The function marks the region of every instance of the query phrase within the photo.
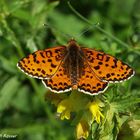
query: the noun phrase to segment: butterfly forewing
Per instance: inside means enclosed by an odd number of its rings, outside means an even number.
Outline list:
[[[32,77],[38,78],[41,79],[46,79],[51,77],[56,72],[60,65],[65,55],[65,51],[66,47],[64,46],[57,46],[59,47],[49,48],[51,49],[40,50],[35,52],[20,60],[17,65],[18,65],[19,68],[28,75]]]
[[[82,48],[82,50],[88,63],[96,75],[102,80],[110,82],[121,82],[128,79],[134,75],[134,72],[132,68],[126,64],[112,56],[104,53],[102,52],[87,48]]]

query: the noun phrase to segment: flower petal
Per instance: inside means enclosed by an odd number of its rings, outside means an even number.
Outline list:
[[[99,107],[99,102],[98,101],[94,101],[90,103],[89,104],[89,109],[92,114],[92,117],[94,121],[95,119],[97,123],[100,123],[101,116],[103,119],[104,117],[100,110],[102,109]]]
[[[81,139],[82,138],[87,139],[87,138],[89,135],[89,127],[88,123],[84,120],[80,121],[77,125],[76,130],[77,139]]]
[[[66,100],[62,100],[58,105],[57,109],[57,113],[61,114],[60,115],[60,117],[62,120],[66,119],[70,119],[71,106],[68,99],[64,99]]]

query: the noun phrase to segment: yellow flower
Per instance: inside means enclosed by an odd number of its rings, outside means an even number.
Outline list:
[[[98,123],[100,123],[102,117],[103,118],[104,118],[103,114],[101,112],[101,106],[102,108],[104,104],[98,99],[96,98],[93,99],[95,100],[91,102],[91,98],[85,95],[80,93],[80,95],[77,91],[73,91],[68,97],[68,95],[60,94],[48,94],[46,97],[46,99],[51,101],[56,107],[57,105],[57,113],[58,113],[61,120],[68,119],[66,120],[70,119],[71,115],[71,112],[75,112],[76,116],[80,117],[77,120],[78,122],[76,126],[76,133],[77,139],[82,139],[80,138],[86,139],[88,138],[90,130],[91,124],[92,124],[94,120]]]
[[[69,101],[69,99],[65,99],[61,101],[58,105],[57,109],[57,113],[61,114],[60,115],[60,117],[62,120],[66,119],[70,119],[70,113],[72,109],[72,107]]]
[[[84,110],[84,109],[86,106],[88,102],[88,99],[87,98],[83,98],[83,95],[81,94],[76,93],[78,92],[72,92],[68,97],[60,101],[57,106],[57,113],[61,114],[60,115],[60,117],[63,121],[63,119],[70,119],[70,112],[74,112],[78,113],[80,110]]]
[[[77,139],[81,139],[82,138],[87,139],[87,138],[89,135],[89,124],[86,122],[88,121],[82,120],[77,124],[76,129],[76,133]]]
[[[95,101],[89,103],[88,107],[90,111],[92,114],[92,118],[94,121],[95,119],[97,123],[100,123],[101,117],[104,118],[103,114],[101,112],[101,107],[100,109],[101,102],[99,100],[95,100]]]

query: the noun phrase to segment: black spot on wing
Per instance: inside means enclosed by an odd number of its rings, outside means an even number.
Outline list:
[[[111,76],[108,72],[108,74],[106,74],[106,77],[109,78]]]
[[[49,59],[46,61],[51,62],[52,62],[52,59]]]
[[[49,58],[53,56],[51,51],[49,50],[48,50],[45,52],[47,57]]]
[[[42,53],[44,52],[40,52],[40,55],[44,58],[45,58],[44,54]]]
[[[97,59],[103,61],[104,54],[100,53],[97,54]]]
[[[106,56],[106,60],[104,61],[108,62],[110,59],[110,57],[108,56]]]
[[[37,71],[41,71],[41,69],[39,68],[37,68]]]
[[[110,66],[108,65],[110,64],[105,64],[106,67]]]
[[[42,63],[45,63],[47,61],[43,60],[42,59]]]
[[[47,73],[43,70],[40,71],[44,74]]]
[[[51,67],[54,68],[58,67],[56,66],[58,65],[56,65],[52,63],[51,62]]]
[[[100,61],[100,62],[97,63],[100,65],[104,64]]]
[[[98,65],[93,68],[96,70],[100,69],[100,65],[99,67]]]

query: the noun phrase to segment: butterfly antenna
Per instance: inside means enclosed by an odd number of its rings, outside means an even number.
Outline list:
[[[52,28],[59,32],[60,33],[66,38],[68,39],[73,37],[69,34],[67,34],[61,31],[55,27],[51,25],[47,24],[43,24],[44,26],[48,28]]]
[[[96,23],[90,26],[82,32],[80,34],[76,35],[77,37],[78,38],[79,38],[84,34],[95,27],[99,26],[99,22],[97,23]]]
[[[96,26],[97,29],[104,34],[109,37],[123,46],[127,48],[130,48],[130,46],[126,43],[122,41],[116,37],[111,34],[110,34],[105,30],[99,26]],[[87,23],[87,24],[92,25],[92,24],[93,23],[84,17],[73,8],[69,1],[68,0],[68,5],[73,12],[80,18]]]

